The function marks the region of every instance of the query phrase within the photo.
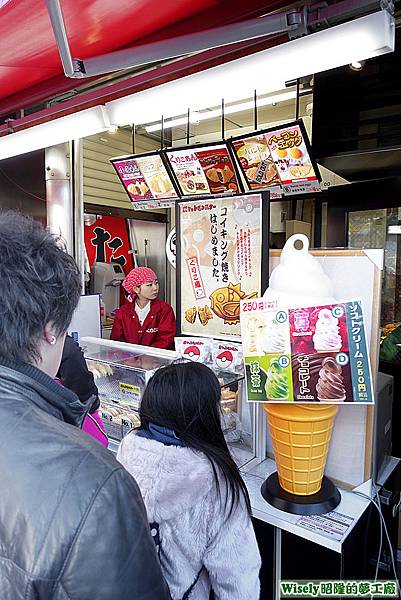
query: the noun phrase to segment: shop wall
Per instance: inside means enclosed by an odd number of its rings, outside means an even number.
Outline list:
[[[130,129],[121,128],[115,133],[107,132],[88,137],[83,140],[83,185],[84,203],[102,205],[110,207],[131,209],[131,205],[127,195],[117,177],[109,159],[118,156],[132,154],[132,137]],[[139,153],[153,150],[159,147],[156,142],[143,136],[137,135],[135,142],[135,152]]]
[[[0,161],[0,208],[17,210],[38,220],[46,225],[46,201],[45,178],[45,155],[43,150],[38,151],[7,159]]]

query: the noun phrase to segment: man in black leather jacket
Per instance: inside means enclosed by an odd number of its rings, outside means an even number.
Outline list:
[[[34,222],[13,213],[0,213],[0,568],[0,600],[163,600],[169,598],[149,529],[144,507],[137,484],[108,451],[78,428],[89,406],[79,401],[75,394],[54,382],[64,344],[65,333],[80,293],[79,274],[75,263],[53,238]]]

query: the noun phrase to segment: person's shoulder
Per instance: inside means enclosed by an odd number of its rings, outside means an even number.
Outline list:
[[[155,312],[161,311],[165,313],[169,312],[173,312],[172,306],[164,301],[162,300],[156,299],[158,300],[152,300],[151,302],[152,310]]]
[[[117,310],[116,315],[116,317],[127,314],[129,314],[133,313],[134,308],[134,304],[130,302],[126,302]]]

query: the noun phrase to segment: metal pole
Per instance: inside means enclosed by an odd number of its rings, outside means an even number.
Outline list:
[[[71,151],[70,142],[46,148],[45,153],[46,206],[47,210],[47,225],[52,233],[62,237],[65,242],[67,250],[73,257],[74,254],[74,237],[73,230],[74,216],[72,196],[72,187],[70,174],[73,167],[71,160]]]
[[[296,112],[295,116],[297,120],[299,119],[300,105],[300,80],[301,79],[297,78],[296,87]]]
[[[135,124],[133,124],[131,125],[132,141],[132,153],[135,154],[136,136],[136,131]]]
[[[189,145],[190,137],[190,108],[188,108],[187,113],[187,122],[186,135],[186,139],[187,145]]]
[[[224,98],[222,98],[221,105],[221,114],[222,112],[221,119],[221,123],[222,139],[224,139],[225,135],[225,103]]]
[[[71,77],[79,75],[75,73],[73,61],[70,51],[68,40],[61,7],[59,0],[46,0],[46,3],[54,34],[58,48],[64,71],[66,76]]]
[[[254,129],[257,130],[258,124],[257,104],[257,91],[255,88],[254,93]]]
[[[160,145],[160,149],[162,150],[164,146],[164,115],[162,115],[161,122],[161,130]]]

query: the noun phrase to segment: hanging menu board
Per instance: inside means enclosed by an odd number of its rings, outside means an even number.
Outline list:
[[[167,150],[165,154],[177,181],[178,188],[182,196],[199,196],[219,194],[234,194],[240,192],[241,188],[237,171],[226,144],[222,143],[200,147],[188,147],[181,149]]]
[[[262,199],[259,194],[230,198],[206,199],[179,203],[180,247],[181,333],[211,337],[240,338],[240,301],[257,297],[261,286],[261,211]]]
[[[301,120],[280,127],[233,139],[231,143],[247,184],[250,190],[269,189],[272,198],[300,193],[313,193],[322,191],[319,182],[320,176],[315,162],[312,157],[311,149],[306,131]]]
[[[111,159],[112,164],[131,201],[132,205],[134,209],[141,209],[174,206],[174,202],[178,195],[173,182],[169,174],[159,153],[122,157]]]

